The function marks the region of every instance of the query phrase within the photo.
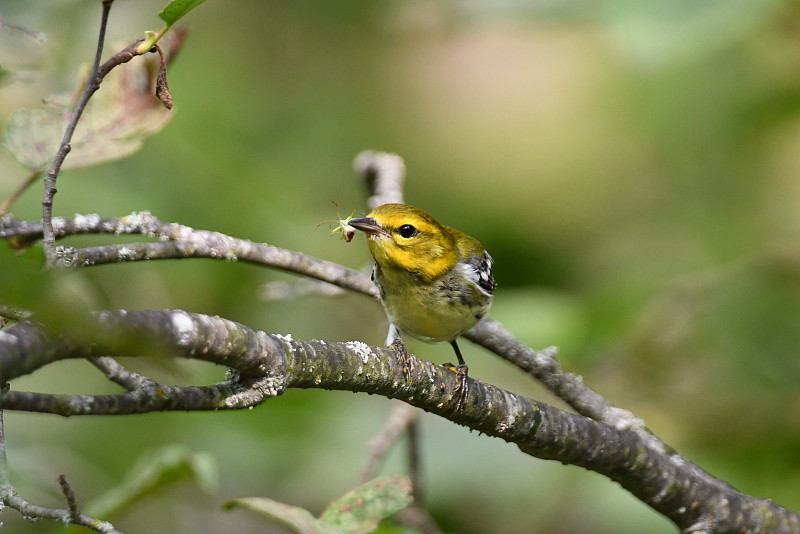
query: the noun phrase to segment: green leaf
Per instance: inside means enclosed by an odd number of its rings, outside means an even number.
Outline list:
[[[96,516],[107,518],[122,511],[143,498],[157,491],[161,491],[165,486],[187,479],[192,480],[204,491],[209,493],[217,489],[218,483],[218,467],[215,459],[208,453],[192,451],[181,445],[169,445],[143,455],[130,471],[124,480],[115,488],[107,492],[99,499],[91,503],[86,511]]]
[[[411,502],[411,482],[405,477],[397,475],[376,478],[356,488],[330,504],[320,516],[320,521],[351,534],[356,534],[372,532],[378,525],[381,520],[408,506]]]
[[[223,504],[224,509],[228,510],[242,508],[271,519],[280,524],[299,534],[345,534],[345,531],[324,524],[305,509],[274,501],[266,498],[251,497],[231,500]]]
[[[159,13],[159,17],[169,26],[173,25],[174,23],[193,9],[204,2],[206,0],[173,0]]]
[[[318,519],[305,509],[274,501],[270,499],[256,497],[236,499],[227,502],[223,505],[225,509],[243,508],[269,518],[287,527],[298,534],[362,534],[375,531],[381,520],[408,506],[411,502],[411,482],[404,476],[388,476],[375,479],[356,488],[330,504]]]

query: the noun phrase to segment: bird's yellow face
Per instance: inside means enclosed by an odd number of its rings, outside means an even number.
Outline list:
[[[443,226],[427,213],[414,207],[400,204],[385,204],[376,208],[365,217],[351,220],[349,224],[365,233],[368,239],[367,243],[371,253],[376,262],[381,268],[406,270],[428,281],[439,276],[458,263],[458,253],[452,231]]]

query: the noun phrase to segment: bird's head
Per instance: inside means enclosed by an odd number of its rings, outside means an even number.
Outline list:
[[[440,224],[432,216],[417,208],[402,204],[385,204],[376,208],[365,217],[350,220],[349,225],[365,233],[370,251],[377,264],[382,268],[406,270],[427,280],[435,278],[445,272],[458,262],[459,254],[454,230]]]

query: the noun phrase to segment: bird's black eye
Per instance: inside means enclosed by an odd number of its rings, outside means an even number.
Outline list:
[[[403,224],[399,229],[399,234],[404,238],[410,238],[418,234],[417,228],[412,225],[408,224]]]

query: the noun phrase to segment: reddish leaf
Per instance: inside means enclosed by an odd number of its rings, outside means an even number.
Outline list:
[[[77,168],[125,157],[139,149],[144,139],[160,131],[172,117],[172,113],[164,107],[154,93],[155,74],[158,70],[159,59],[157,54],[147,54],[115,69],[106,76],[97,92],[93,96],[79,122],[71,143],[72,149],[62,168]],[[64,94],[51,98],[43,110],[19,110],[10,117],[4,140],[6,146],[21,163],[33,171],[42,171],[48,167],[58,148],[81,87],[73,94]]]

